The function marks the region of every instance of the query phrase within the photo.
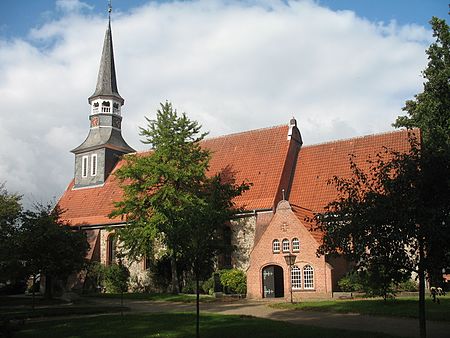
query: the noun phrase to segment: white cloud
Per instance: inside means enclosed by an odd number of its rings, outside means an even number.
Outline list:
[[[144,115],[153,116],[160,101],[171,100],[176,107],[201,123],[213,136],[285,123],[294,115],[307,144],[389,130],[405,101],[423,88],[420,73],[426,63],[425,47],[430,43],[431,32],[420,26],[376,23],[359,18],[351,11],[334,12],[311,1],[215,1],[150,3],[127,13],[114,13],[112,22],[119,90],[125,99],[123,127],[124,138],[137,150],[145,147],[139,142],[138,127],[145,125]],[[73,156],[69,151],[80,144],[88,133],[88,97],[94,91],[107,16],[96,17],[85,13],[86,4],[81,1],[57,1],[57,7],[66,13],[61,19],[50,21],[30,32],[31,43],[23,40],[0,41],[0,117],[2,121],[0,133],[0,181],[6,180],[9,188],[44,200],[61,193],[73,175]]]
[[[79,12],[83,10],[89,10],[93,8],[93,7],[84,2],[77,0],[57,0],[56,3],[56,8],[64,12],[68,13],[75,12]]]

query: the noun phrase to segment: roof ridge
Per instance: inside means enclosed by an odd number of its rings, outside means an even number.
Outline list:
[[[367,138],[392,134],[403,133],[408,131],[408,129],[401,129],[399,130],[395,130],[378,133],[369,134],[360,136],[358,136],[347,138],[335,140],[316,143],[317,144],[304,145],[302,148],[314,147],[315,146],[325,145],[347,141],[351,141],[361,139]],[[415,131],[419,130],[419,128],[413,128],[410,130]]]
[[[281,125],[277,125],[268,127],[260,128],[249,130],[223,135],[211,137],[206,138],[201,141],[207,141],[216,139],[223,138],[231,136],[236,136],[242,134],[250,133],[255,132],[259,132],[265,130],[274,129],[282,127],[288,127],[288,124],[279,124]]]

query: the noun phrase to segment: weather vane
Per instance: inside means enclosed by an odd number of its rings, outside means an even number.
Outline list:
[[[110,18],[112,10],[112,5],[111,0],[109,0],[108,3],[108,12],[109,18]]]

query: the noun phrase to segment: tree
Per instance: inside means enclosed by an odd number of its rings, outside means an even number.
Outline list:
[[[23,278],[23,265],[20,260],[16,249],[17,247],[17,235],[19,223],[18,223],[22,209],[21,202],[21,195],[8,193],[4,183],[0,183],[0,264],[0,280],[6,280],[15,281],[18,279]]]
[[[118,202],[112,216],[127,215],[127,226],[117,231],[128,257],[135,258],[144,256],[153,257],[157,246],[166,246],[171,258],[172,284],[172,292],[178,293],[177,261],[181,261],[191,269],[196,279],[197,291],[197,336],[199,327],[199,280],[208,274],[216,255],[223,246],[223,229],[226,223],[238,209],[234,208],[233,198],[239,195],[250,186],[244,183],[237,185],[229,168],[225,168],[221,173],[208,178],[206,174],[210,157],[209,152],[200,146],[200,142],[207,134],[199,132],[201,127],[197,122],[189,120],[185,114],[179,116],[170,103],[165,102],[157,112],[156,120],[147,119],[148,127],[140,129],[140,133],[144,138],[143,142],[152,146],[152,150],[147,154],[128,155],[124,166],[117,171],[116,175],[120,179],[124,194],[122,201]]]
[[[328,205],[325,212],[317,215],[318,225],[326,234],[322,245],[319,250],[320,253],[342,253],[354,261],[360,269],[370,269],[381,262],[385,274],[393,281],[398,281],[396,271],[417,272],[419,280],[419,322],[421,338],[426,336],[425,308],[425,275],[432,275],[443,267],[450,251],[450,62],[450,37],[449,28],[444,20],[433,18],[431,22],[436,40],[427,51],[429,61],[427,69],[423,73],[425,80],[423,93],[416,95],[414,100],[407,101],[404,109],[409,115],[397,118],[395,127],[421,127],[421,139],[410,136],[411,150],[407,153],[400,153],[388,150],[370,162],[370,172],[364,172],[350,160],[353,176],[347,179],[335,177],[331,181],[337,188],[339,195],[338,199]]]
[[[148,123],[147,128],[140,128],[140,135],[144,137],[143,143],[152,145],[152,151],[147,156],[139,154],[126,156],[126,164],[117,171],[116,175],[121,180],[124,193],[123,199],[116,204],[116,208],[111,216],[126,215],[128,226],[118,231],[119,236],[130,257],[153,256],[154,242],[158,241],[165,244],[169,252],[171,260],[172,282],[172,293],[179,293],[179,286],[176,260],[181,254],[180,244],[189,236],[189,230],[187,218],[191,210],[201,203],[200,198],[197,193],[197,189],[205,178],[205,173],[208,166],[209,153],[200,147],[199,143],[207,134],[199,132],[201,127],[196,121],[190,121],[184,113],[179,117],[170,103],[166,101],[157,112],[156,120],[146,119]]]
[[[57,279],[65,281],[71,273],[80,271],[84,267],[86,254],[89,247],[85,233],[73,230],[70,226],[62,222],[60,218],[61,212],[58,207],[53,208],[49,205],[45,206],[41,205],[37,205],[34,210],[30,210],[23,213],[21,217],[21,225],[19,237],[19,251],[27,269],[34,278],[38,274],[44,275],[46,279],[45,292],[46,297],[52,297],[52,287],[53,281]]]
[[[428,273],[434,283],[437,276],[442,279],[442,268],[450,266],[450,249],[448,245],[448,237],[444,233],[449,231],[450,217],[449,207],[450,203],[449,191],[450,187],[450,29],[445,20],[434,17],[430,21],[436,41],[430,45],[426,52],[429,60],[427,67],[422,73],[425,80],[423,92],[416,95],[414,99],[407,101],[403,110],[407,112],[407,116],[400,116],[393,126],[410,128],[415,127],[420,128],[423,136],[421,167],[426,182],[424,186],[424,196],[428,201],[426,207],[430,209],[429,231],[436,231],[436,237],[426,246]],[[422,320],[421,331],[425,332],[425,307],[423,299],[420,314]],[[424,298],[424,290],[420,290],[421,298]]]

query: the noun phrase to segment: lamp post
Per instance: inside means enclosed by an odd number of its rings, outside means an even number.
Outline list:
[[[292,267],[295,263],[296,257],[297,256],[290,253],[286,255],[284,255],[284,256],[286,263],[289,267],[289,276],[290,294],[290,300],[292,304],[293,302],[292,283]]]

